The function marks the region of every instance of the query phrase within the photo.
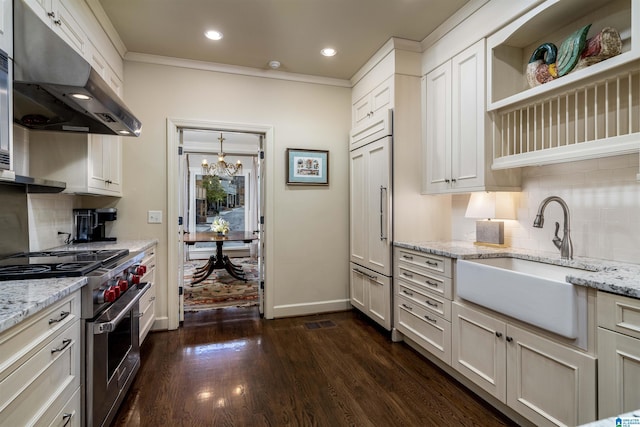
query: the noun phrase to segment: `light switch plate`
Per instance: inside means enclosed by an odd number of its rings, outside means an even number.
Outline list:
[[[162,223],[162,211],[154,211],[150,210],[149,212],[148,210],[148,223],[153,224],[158,224]]]

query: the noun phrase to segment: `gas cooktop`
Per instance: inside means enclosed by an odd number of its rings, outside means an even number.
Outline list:
[[[108,266],[129,254],[127,249],[120,250],[89,250],[67,251],[51,251],[20,253],[0,259],[0,280],[13,280],[83,276],[100,267]]]

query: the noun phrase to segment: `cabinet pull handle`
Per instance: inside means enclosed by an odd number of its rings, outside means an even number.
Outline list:
[[[409,296],[413,296],[414,295],[413,293],[406,290],[403,290],[403,293]]]
[[[403,271],[402,275],[409,278],[413,278],[413,274],[408,273],[404,272]]]
[[[413,256],[405,255],[403,255],[403,258],[408,260],[412,260],[414,259]]]
[[[437,303],[433,303],[429,300],[425,300],[425,303],[430,306],[433,307],[438,307],[438,304]]]
[[[436,288],[438,287],[438,283],[435,283],[428,280],[425,280],[425,283],[430,286],[432,287],[436,287]]]
[[[46,14],[51,18],[55,18],[55,12],[51,11]]]
[[[432,262],[428,260],[426,260],[425,263],[430,266],[436,266],[439,264],[436,262]]]
[[[384,223],[383,219],[384,215],[383,192],[387,192],[387,188],[383,186],[380,186],[380,241],[387,240],[387,236],[384,235]]]
[[[410,305],[409,307],[408,305],[403,303],[402,306],[403,307],[411,311],[413,309]]]
[[[64,422],[63,427],[66,427],[70,423],[72,418],[74,415],[74,413],[64,413],[62,418]]]
[[[60,26],[62,25],[61,20],[55,20],[52,22],[56,25]]]
[[[452,183],[456,183],[458,181],[454,178],[452,178],[451,181]]]
[[[370,275],[356,268],[354,268],[354,271],[370,279],[371,280],[377,280],[377,276]]]
[[[508,342],[512,342],[513,340],[513,338],[509,336],[506,336],[506,341]]]
[[[49,319],[48,323],[49,323],[50,326],[51,324],[60,322],[69,316],[70,312],[66,311],[62,311],[60,314],[60,317],[57,319]]]
[[[425,315],[424,318],[431,323],[436,324],[437,322],[437,320],[433,318],[431,318],[427,315]]]
[[[51,350],[51,354],[64,351],[72,342],[72,339],[63,339],[62,344],[60,347],[55,348]]]
[[[501,338],[503,334],[500,332],[496,331],[495,333],[496,337]]]

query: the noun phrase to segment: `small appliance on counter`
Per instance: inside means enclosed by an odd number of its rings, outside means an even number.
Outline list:
[[[107,221],[113,221],[117,219],[117,208],[104,208],[100,209],[73,209],[75,230],[74,243],[80,243],[106,241],[116,241],[116,237],[106,237],[105,229]]]

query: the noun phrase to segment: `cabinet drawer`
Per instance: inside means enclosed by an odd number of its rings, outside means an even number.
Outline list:
[[[430,254],[420,253],[419,252],[402,249],[397,249],[397,257],[398,265],[405,266],[417,267],[426,271],[440,274],[449,278],[452,278],[452,267],[450,258]]]
[[[640,339],[640,300],[602,292],[598,292],[597,297],[597,309],[598,325],[605,328]]]
[[[399,281],[398,286],[398,295],[403,297],[419,305],[424,309],[433,313],[451,322],[451,301],[441,297],[435,296],[428,292],[424,292],[419,290],[414,287],[410,286]]]
[[[80,292],[76,292],[71,296],[62,300],[43,311],[34,315],[0,335],[0,381],[9,374],[23,361],[40,348],[57,333],[79,318],[80,308]]]
[[[417,304],[399,295],[396,308],[398,311],[398,325],[396,325],[397,330],[417,343],[423,348],[448,364],[451,364],[451,324],[450,322],[423,309]]]
[[[415,288],[424,292],[430,293],[451,300],[452,298],[452,282],[450,278],[439,276],[439,275],[424,273],[415,268],[398,265],[396,278],[397,277],[401,283],[405,281],[410,284]]]
[[[152,326],[155,319],[155,308],[156,290],[153,284],[150,288],[140,300],[140,318],[139,325],[140,333],[139,331],[140,345],[143,342]]]
[[[48,410],[60,399],[64,403],[80,385],[80,322],[76,321],[51,339],[43,348],[31,357],[12,373],[0,382],[0,416],[7,425],[25,425],[40,424],[39,420],[46,416]]]
[[[81,427],[81,399],[80,388],[77,388],[71,397],[66,401],[62,407],[56,414],[48,425],[51,427]],[[51,409],[57,406],[54,405]]]

